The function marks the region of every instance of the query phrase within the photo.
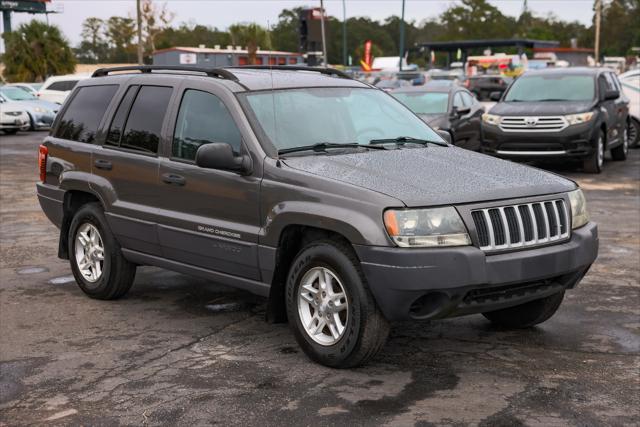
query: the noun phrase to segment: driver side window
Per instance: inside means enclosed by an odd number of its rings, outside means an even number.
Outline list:
[[[217,96],[202,91],[190,89],[184,92],[176,124],[172,146],[172,157],[187,160],[194,161],[198,148],[202,145],[216,142],[229,143],[237,156],[241,150],[241,137],[240,132],[224,103]]]
[[[456,108],[460,109],[464,108],[464,104],[462,99],[461,92],[456,92],[454,97],[453,106]]]

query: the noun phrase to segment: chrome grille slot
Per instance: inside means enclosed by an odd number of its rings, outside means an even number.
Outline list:
[[[557,132],[564,129],[569,125],[563,116],[505,116],[501,118],[499,126],[501,130],[507,132],[528,131]]]
[[[475,227],[480,249],[487,251],[536,246],[568,239],[569,235],[568,211],[564,200],[557,200],[536,202],[473,210],[471,214]]]

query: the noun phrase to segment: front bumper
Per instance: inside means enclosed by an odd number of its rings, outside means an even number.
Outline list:
[[[505,132],[495,125],[482,124],[482,149],[484,153],[504,158],[517,159],[571,158],[582,159],[592,154],[595,146],[599,128],[593,122],[570,126],[558,132],[526,131],[528,130]]]
[[[573,231],[571,239],[560,244],[492,255],[488,255],[474,246],[423,249],[411,248],[379,247],[355,245],[356,251],[369,286],[382,312],[389,320],[428,319],[491,311],[520,304],[549,295],[576,285],[596,259],[598,251],[597,225],[591,222]]]
[[[28,116],[27,118],[19,116],[20,117],[6,116],[0,120],[0,130],[5,129],[10,130],[14,129],[23,130],[27,130],[29,127]]]

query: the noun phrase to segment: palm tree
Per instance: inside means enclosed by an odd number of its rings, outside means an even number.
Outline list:
[[[9,81],[42,81],[51,75],[72,73],[75,69],[76,60],[68,42],[64,37],[58,27],[48,25],[35,19],[30,22],[20,25],[15,32],[3,34],[6,50],[4,57],[5,68],[4,75]]]
[[[255,23],[251,23],[249,24],[234,24],[229,27],[229,31],[233,45],[243,45],[247,47],[248,55],[248,63],[252,65],[256,64],[258,46],[270,49],[270,45],[269,34],[267,30]]]

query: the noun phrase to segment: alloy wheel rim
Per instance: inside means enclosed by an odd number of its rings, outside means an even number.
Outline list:
[[[629,129],[625,128],[623,134],[623,151],[625,155],[628,153],[628,141],[629,143],[628,134],[628,130]]]
[[[325,346],[331,346],[338,342],[345,333],[349,315],[349,307],[347,295],[343,286],[336,274],[326,267],[315,267],[304,273],[298,291],[298,312],[301,323],[307,335],[318,344]]]
[[[632,141],[637,144],[637,130],[635,125],[631,124],[629,127],[627,137],[628,135],[627,141]]]
[[[84,223],[77,229],[75,240],[75,254],[76,264],[80,273],[88,282],[94,283],[100,279],[103,273],[104,265],[104,248],[102,239],[100,234],[96,227],[89,223]]]
[[[598,140],[598,151],[597,156],[598,166],[600,167],[603,165],[604,161],[604,146],[601,136]]]

